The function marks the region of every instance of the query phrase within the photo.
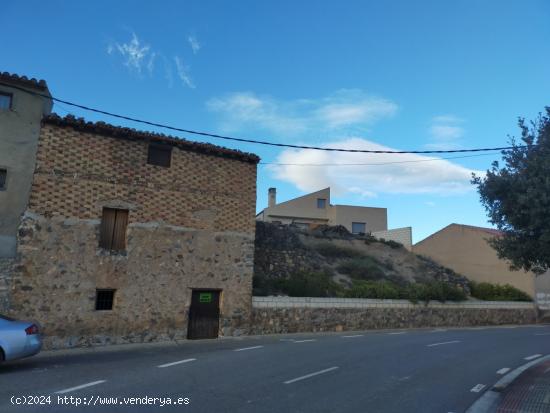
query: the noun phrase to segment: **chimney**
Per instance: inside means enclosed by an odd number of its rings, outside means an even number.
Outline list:
[[[276,188],[269,188],[268,193],[268,207],[274,207],[276,204]]]

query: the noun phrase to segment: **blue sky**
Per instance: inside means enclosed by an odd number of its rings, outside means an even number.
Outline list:
[[[222,1],[154,2],[136,1],[50,2],[5,0],[0,15],[5,35],[0,56],[0,70],[46,79],[54,96],[115,112],[187,128],[288,143],[370,149],[382,147],[400,150],[453,149],[507,145],[508,135],[517,135],[517,116],[533,119],[550,101],[550,2],[544,0],[510,1],[289,1]],[[259,154],[265,163],[393,163],[388,165],[330,166],[259,165],[257,210],[267,206],[267,188],[276,186],[280,202],[330,185],[333,189],[332,203],[387,207],[390,227],[412,226],[415,242],[450,223],[487,226],[486,215],[469,180],[470,171],[485,171],[499,154],[437,161],[410,155],[374,155],[314,153],[209,140],[215,143]],[[121,122],[56,104],[55,109],[61,116],[68,112],[94,120]]]

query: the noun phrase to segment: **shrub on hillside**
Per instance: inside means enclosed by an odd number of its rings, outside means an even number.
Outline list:
[[[474,282],[470,282],[471,295],[481,300],[494,301],[532,301],[532,298],[524,292],[508,284],[502,285],[484,282],[478,283]]]
[[[443,302],[448,301],[464,301],[467,297],[463,290],[444,282],[435,281],[427,283],[410,283],[405,289],[404,297],[415,303],[419,301],[427,302],[431,300]]]
[[[352,279],[367,280],[378,280],[385,277],[385,273],[382,268],[383,266],[377,259],[367,256],[363,256],[365,257],[349,259],[337,266],[337,271],[343,274],[349,275]]]
[[[393,240],[388,240],[382,239],[379,241],[390,247],[393,249],[403,248],[403,244]]]
[[[392,282],[386,281],[369,281],[357,280],[350,289],[345,291],[344,296],[350,298],[364,298],[387,299],[407,299],[415,303],[421,301],[427,302],[431,300],[435,300],[443,302],[448,301],[462,301],[466,299],[465,293],[460,289],[449,284],[441,282],[435,282],[424,284],[416,283],[412,283],[402,286]]]
[[[330,275],[322,272],[309,273],[303,272],[305,273],[298,273],[287,279],[278,280],[278,290],[282,293],[292,297],[333,297],[342,295],[342,287],[331,279]]]
[[[355,258],[364,256],[361,252],[351,248],[342,247],[328,242],[323,243],[319,243],[314,246],[315,250],[320,254],[328,258],[340,259],[349,258]]]
[[[358,280],[360,281],[355,281],[352,287],[344,293],[345,297],[350,298],[364,298],[387,299],[397,299],[401,298],[400,289],[396,284],[385,281],[368,281]]]

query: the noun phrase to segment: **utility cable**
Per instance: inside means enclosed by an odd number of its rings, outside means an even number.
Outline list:
[[[350,149],[344,148],[331,148],[315,146],[286,144],[252,139],[240,138],[186,129],[168,125],[122,115],[91,107],[75,103],[17,86],[5,83],[0,81],[0,85],[12,88],[37,96],[92,112],[147,125],[190,134],[218,139],[270,146],[323,151],[357,153],[390,154],[427,154],[450,153],[457,153],[480,152],[509,150],[515,148],[514,146],[503,147],[483,148],[466,149],[444,150],[401,151],[381,150]],[[519,148],[524,146],[515,146]]]

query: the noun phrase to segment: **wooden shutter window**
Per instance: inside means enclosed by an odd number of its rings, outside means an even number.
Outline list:
[[[172,147],[168,146],[164,146],[152,144],[149,144],[148,149],[148,156],[147,163],[153,165],[165,167],[170,167],[171,159]]]
[[[103,213],[100,234],[100,248],[115,251],[122,251],[126,249],[126,231],[128,223],[128,210],[108,208],[104,208]]]

